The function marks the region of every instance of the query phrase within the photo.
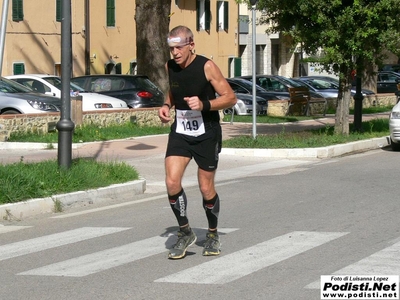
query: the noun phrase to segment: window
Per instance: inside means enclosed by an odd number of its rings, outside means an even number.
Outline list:
[[[12,17],[13,21],[19,22],[17,21],[23,21],[24,16],[23,13],[23,0],[13,0],[12,3]]]
[[[107,0],[107,9],[106,7],[107,13],[106,17],[107,27],[115,27],[115,0]]]
[[[57,22],[61,22],[62,18],[61,5],[61,0],[56,0],[56,20]]]
[[[134,75],[138,74],[137,73],[137,62],[135,61],[131,61],[130,63],[130,67],[129,74]]]
[[[196,10],[197,14],[196,19],[196,30],[199,31],[204,30],[209,31],[210,29],[211,16],[210,7],[210,0],[196,0]]]
[[[217,31],[222,30],[227,31],[228,29],[228,24],[229,6],[229,2],[227,1],[217,1],[217,27],[216,29]]]
[[[25,68],[24,63],[14,63],[13,66],[13,74],[16,75],[21,74],[25,74]]]
[[[239,34],[248,34],[249,32],[249,16],[245,15],[240,15],[239,18]]]

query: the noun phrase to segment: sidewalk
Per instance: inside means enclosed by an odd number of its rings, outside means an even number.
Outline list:
[[[0,218],[4,220],[19,219],[38,214],[52,212],[55,200],[61,201],[64,206],[81,205],[102,201],[108,201],[121,198],[121,195],[128,195],[132,199],[132,194],[143,194],[146,190],[146,183],[157,182],[161,189],[165,189],[162,185],[164,178],[163,162],[168,135],[156,135],[156,136],[136,137],[131,139],[77,144],[72,144],[72,157],[88,157],[106,161],[123,161],[135,167],[141,175],[147,177],[137,181],[89,191],[84,191],[62,195],[58,195],[43,199],[35,199],[21,203],[0,205]],[[222,149],[221,156],[228,155],[233,155],[238,157],[255,156],[267,159],[284,159],[321,158],[336,157],[354,152],[358,152],[381,148],[389,145],[387,137],[320,148],[288,149]],[[39,143],[16,143],[2,142],[0,146],[0,163],[4,164],[22,161],[27,162],[36,162],[51,159],[57,159],[58,149],[47,149],[48,145]],[[329,116],[320,119],[281,124],[256,124],[256,135],[294,131],[299,131],[320,128],[334,124],[335,120],[334,116]],[[239,123],[233,122],[233,124],[222,122],[223,140],[243,135],[253,135],[253,125],[248,123]],[[377,114],[363,117],[363,121],[374,118],[386,118],[388,114]]]

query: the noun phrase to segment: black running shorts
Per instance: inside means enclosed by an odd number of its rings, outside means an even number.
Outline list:
[[[218,165],[219,153],[221,152],[222,136],[222,132],[220,124],[219,124],[207,129],[205,133],[197,137],[194,137],[176,133],[173,129],[170,133],[166,153],[166,157],[171,156],[181,156],[190,158],[194,158],[199,168],[208,171],[216,170]]]

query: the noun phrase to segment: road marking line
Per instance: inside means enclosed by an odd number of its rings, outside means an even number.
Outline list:
[[[63,232],[27,240],[22,241],[0,246],[0,261],[16,257],[49,249],[85,240],[110,234],[130,229],[131,228],[105,227],[84,227],[77,229]]]
[[[4,226],[0,225],[0,234],[5,233],[11,232],[23,229],[30,228],[33,226]]]
[[[291,257],[338,238],[347,234],[342,232],[307,232],[295,231],[287,234],[242,250],[226,255],[220,257],[210,261],[168,276],[155,280],[155,282],[185,283],[200,284],[225,284],[282,261]]]
[[[341,269],[340,270],[328,275],[400,275],[400,241],[391,246],[384,249],[375,253],[370,256],[363,259],[355,263]],[[304,287],[310,289],[320,289],[320,280],[317,280]]]
[[[58,276],[81,277],[89,275],[138,260],[154,255],[166,252],[168,239],[172,234],[162,236],[158,236],[142,240],[125,245],[93,253],[64,261],[52,264],[39,268],[19,273],[18,275]],[[218,230],[222,233],[229,233],[239,229],[235,228],[223,228]]]

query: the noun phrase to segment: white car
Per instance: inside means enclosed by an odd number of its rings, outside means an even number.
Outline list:
[[[21,75],[4,76],[7,78],[17,82],[31,89],[36,92],[61,98],[61,78],[55,75],[39,74],[19,74]],[[82,110],[85,111],[101,110],[114,109],[129,109],[125,101],[113,97],[85,91],[80,87],[71,83],[71,92],[82,96]]]
[[[390,138],[391,146],[392,150],[396,151],[400,151],[400,102],[398,102],[392,109],[391,114],[390,112],[389,124]]]

